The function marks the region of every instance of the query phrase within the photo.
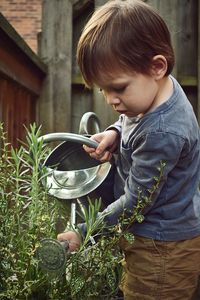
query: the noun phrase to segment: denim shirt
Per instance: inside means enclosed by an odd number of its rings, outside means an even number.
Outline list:
[[[151,204],[146,207],[144,211],[145,220],[141,223],[136,222],[130,226],[130,232],[142,236],[158,240],[171,241],[189,239],[200,234],[200,193],[199,189],[200,175],[200,133],[197,121],[191,105],[181,87],[171,75],[170,77],[173,82],[173,94],[169,99],[154,110],[145,114],[141,119],[129,118],[125,115],[121,115],[119,120],[109,128],[115,127],[121,133],[121,138],[116,161],[117,172],[116,172],[114,188],[115,190],[115,201],[106,208],[103,213],[109,213],[105,218],[106,222],[110,225],[116,224],[124,209],[133,211],[138,198],[138,190],[141,190],[144,195],[155,184],[154,176],[159,176],[158,168],[161,160],[165,163],[164,172],[159,187],[154,195]]]

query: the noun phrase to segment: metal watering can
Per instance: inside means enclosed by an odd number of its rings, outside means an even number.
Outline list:
[[[80,122],[79,130],[79,134],[67,133],[52,133],[39,137],[46,143],[56,141],[64,141],[55,148],[45,160],[44,165],[48,168],[47,185],[49,189],[49,193],[54,196],[61,199],[75,199],[89,194],[90,192],[95,190],[104,180],[108,174],[111,166],[109,162],[102,163],[99,161],[90,157],[84,150],[82,146],[83,144],[95,148],[99,145],[96,141],[89,139],[88,129],[89,121],[92,120],[95,122],[95,128],[98,133],[100,128],[98,119],[95,113],[89,112],[84,114]]]
[[[99,145],[96,141],[89,139],[90,135],[88,133],[89,122],[93,120],[96,133],[100,131],[100,123],[95,113],[89,112],[84,114],[80,122],[79,130],[79,134],[67,133],[51,133],[40,137],[45,143],[57,141],[65,141],[60,144],[49,154],[44,163],[48,170],[47,181],[47,186],[49,189],[49,194],[61,199],[71,200],[71,223],[75,225],[76,205],[75,199],[85,196],[96,189],[105,179],[110,171],[111,165],[109,162],[101,163],[101,162],[90,157],[84,150],[82,146],[83,144],[95,148]],[[38,249],[37,254],[41,268],[47,271],[59,273],[65,265],[68,246],[68,242],[61,243],[56,240],[47,238],[41,241],[41,245]]]

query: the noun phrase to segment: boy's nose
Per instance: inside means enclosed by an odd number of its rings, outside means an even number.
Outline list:
[[[106,100],[108,104],[114,107],[118,105],[120,103],[120,99],[118,98],[116,94],[110,93],[106,95]]]

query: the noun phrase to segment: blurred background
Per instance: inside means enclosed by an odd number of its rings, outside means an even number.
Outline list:
[[[108,1],[102,0],[0,0],[0,121],[4,123],[4,127],[8,134],[9,140],[15,148],[19,146],[19,140],[23,140],[25,136],[24,124],[28,127],[30,123],[36,122],[39,126],[41,123],[43,133],[58,132],[78,132],[80,119],[85,112],[92,111],[96,113],[101,123],[101,129],[105,128],[119,117],[107,106],[102,96],[96,89],[90,90],[86,89],[76,62],[76,45],[84,25],[96,7]],[[200,67],[200,30],[199,19],[200,9],[199,0],[148,0],[147,2],[157,9],[167,22],[171,32],[176,58],[176,63],[173,74],[181,84],[193,106],[197,117],[200,122],[200,77],[199,73]]]

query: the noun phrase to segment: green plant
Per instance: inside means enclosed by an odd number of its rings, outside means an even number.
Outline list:
[[[98,299],[112,299],[117,293],[122,273],[121,263],[123,256],[118,246],[120,240],[123,235],[130,243],[134,243],[134,236],[128,230],[131,224],[132,224],[136,221],[140,223],[144,220],[143,212],[146,206],[152,202],[154,194],[156,193],[163,177],[163,171],[166,164],[161,161],[158,170],[159,177],[154,177],[154,185],[147,191],[138,190],[138,199],[136,205],[132,211],[124,211],[123,215],[120,218],[118,224],[107,229],[104,222],[104,216],[99,217],[100,206],[100,201],[89,202],[88,210],[80,204],[82,213],[82,219],[86,222],[87,232],[85,237],[84,237],[82,245],[77,253],[68,258],[66,269],[68,273],[68,279],[65,278],[62,285],[66,285],[66,290],[70,292],[67,299],[95,299],[98,295]],[[93,242],[93,237],[98,238],[96,243],[91,243],[91,236]]]
[[[142,191],[138,190],[138,201],[132,213],[124,211],[118,224],[110,228],[105,228],[103,217],[97,218],[101,205],[100,200],[90,201],[88,209],[80,205],[82,218],[87,225],[87,233],[79,250],[67,256],[65,272],[55,273],[42,271],[37,258],[36,253],[42,239],[47,237],[56,238],[58,222],[62,221],[66,224],[70,219],[70,213],[62,203],[48,194],[46,183],[47,170],[42,164],[49,151],[48,147],[38,140],[41,131],[34,123],[27,132],[27,142],[21,146],[19,150],[12,149],[7,143],[2,124],[0,124],[1,143],[0,172],[0,193],[1,197],[0,214],[0,300],[54,300],[65,299],[70,300],[117,299],[117,293],[122,271],[121,262],[123,255],[118,247],[119,239],[124,235],[130,242],[134,242],[134,236],[128,232],[130,223],[143,221],[143,210],[151,201],[162,179],[164,165],[161,161],[159,169],[159,177],[155,177],[155,185],[148,191],[146,197]],[[90,237],[99,237],[94,244]]]
[[[35,250],[41,238],[48,236],[56,236],[55,228],[59,213],[59,206],[57,202],[49,196],[44,184],[46,168],[41,168],[43,161],[47,154],[48,149],[44,146],[42,141],[38,142],[40,131],[35,125],[30,127],[30,132],[27,131],[27,143],[22,146],[17,151],[9,146],[6,142],[6,137],[1,123],[0,127],[1,135],[0,179],[0,193],[1,197],[0,212],[0,226],[1,230],[0,237],[0,299],[27,299],[31,296],[38,293],[40,289],[42,295],[42,290],[49,289],[47,276],[38,270],[37,263],[35,256]]]

